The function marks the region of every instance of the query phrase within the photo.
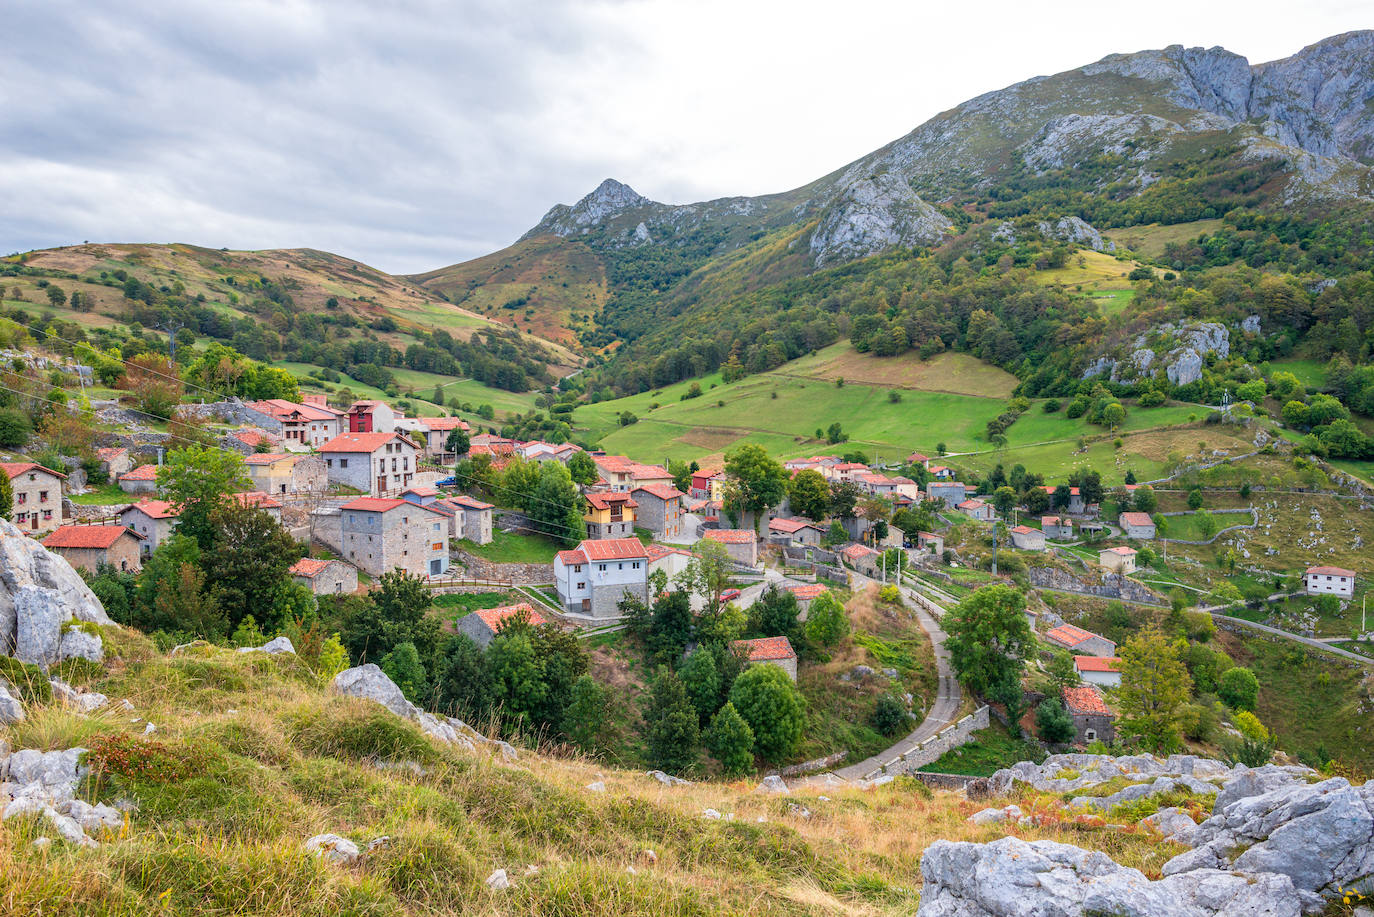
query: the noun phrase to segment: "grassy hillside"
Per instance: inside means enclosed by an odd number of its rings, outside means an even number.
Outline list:
[[[920,891],[919,856],[935,838],[987,841],[1005,833],[1001,826],[973,827],[964,818],[982,805],[902,780],[877,790],[798,790],[791,798],[753,793],[754,783],[700,783],[668,789],[639,772],[616,771],[589,760],[521,753],[517,759],[435,745],[411,725],[368,701],[335,697],[295,658],[203,648],[168,657],[127,631],[107,639],[111,651],[103,671],[91,666],[76,681],[135,704],[135,715],[81,715],[32,704],[29,722],[8,727],[0,735],[14,749],[99,748],[100,767],[78,790],[86,801],[132,800],[138,809],[95,849],[33,847],[34,838],[54,834],[47,822],[29,816],[0,822],[0,866],[4,875],[3,911],[15,914],[78,915],[414,915],[438,913],[564,915],[847,914],[876,916],[914,913]],[[1048,819],[1044,827],[1020,827],[1017,834],[1101,848],[1120,862],[1155,872],[1178,849],[1142,832],[1123,833]],[[334,832],[361,844],[385,834],[387,841],[355,866],[327,866],[301,847],[307,837]],[[498,867],[507,871],[512,888],[494,891],[483,882]],[[144,719],[157,723],[155,735],[142,737]],[[719,821],[701,816],[707,807],[728,815]],[[600,779],[606,793],[584,789]]]
[[[606,272],[599,255],[581,243],[548,235],[515,243],[508,248],[477,259],[406,278],[421,288],[438,292],[462,308],[550,340],[575,345],[577,332],[587,327],[604,304],[607,295]]]
[[[1119,451],[1104,428],[1044,410],[1039,400],[1009,429],[1007,447],[995,451],[986,438],[986,423],[1007,409],[1005,397],[986,397],[973,391],[1009,393],[1014,377],[962,354],[944,354],[923,363],[913,354],[885,359],[857,353],[841,343],[772,371],[725,384],[718,373],[697,380],[704,394],[682,401],[692,383],[681,383],[638,395],[577,408],[575,427],[608,450],[656,461],[716,458],[741,442],[759,443],[783,459],[853,447],[885,460],[900,460],[913,450],[933,455],[938,442],[958,456],[958,465],[987,470],[997,463],[1020,463],[1049,475],[1062,475],[1083,463],[1100,469],[1106,482],[1119,483],[1129,468],[1143,479],[1161,474],[1171,456],[1194,453],[1200,440],[1213,448],[1236,449],[1245,442],[1233,429],[1200,425],[1206,408],[1177,403],[1148,409],[1129,406]],[[837,448],[814,435],[834,422],[841,424],[850,441]],[[636,423],[620,427],[618,417],[626,410],[637,417]],[[887,380],[886,384],[861,384],[857,379]],[[1091,438],[1080,452],[1079,438]]]

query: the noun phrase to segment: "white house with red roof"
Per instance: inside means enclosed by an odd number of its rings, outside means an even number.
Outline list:
[[[0,468],[9,479],[13,494],[11,521],[26,532],[46,533],[57,529],[68,517],[63,498],[66,475],[33,462],[0,462]]]
[[[137,572],[140,568],[140,547],[143,537],[122,525],[62,525],[42,540],[44,546],[65,559],[73,566],[94,573],[100,565],[107,564],[123,572]]]
[[[294,581],[307,587],[315,595],[344,594],[355,592],[358,587],[358,570],[353,566],[338,560],[328,559],[302,558],[293,565],[289,571]]]
[[[1356,575],[1354,571],[1333,566],[1313,566],[1306,569],[1303,578],[1305,590],[1309,595],[1330,594],[1348,598],[1353,596],[1355,585]]]
[[[512,619],[522,615],[526,617],[530,626],[541,626],[549,623],[548,619],[527,602],[513,605],[482,609],[475,609],[457,620],[457,629],[468,636],[481,648],[485,649],[495,637]]]
[[[318,449],[343,431],[343,413],[324,404],[303,404],[281,399],[268,399],[251,403],[247,406],[281,423],[284,444],[305,449]]]
[[[1073,655],[1074,667],[1083,682],[1090,684],[1108,687],[1118,687],[1121,683],[1121,658],[1113,656],[1104,657],[1084,655]]]
[[[443,514],[400,498],[361,497],[340,506],[341,553],[345,559],[374,577],[398,568],[417,576],[440,576],[449,569],[448,539],[451,520]]]
[[[1156,526],[1151,516],[1143,512],[1121,512],[1118,518],[1118,522],[1126,538],[1131,539],[1153,539],[1156,534]]]
[[[571,613],[602,619],[619,617],[618,604],[628,595],[646,603],[649,599],[647,581],[650,557],[637,537],[599,540],[585,540],[576,549],[557,552],[553,565],[556,590],[564,607]]]
[[[362,433],[343,433],[323,445],[319,450],[325,459],[328,482],[351,487],[376,497],[401,494],[411,484],[417,469],[419,449],[416,443],[404,435],[396,432],[366,432]]]
[[[786,672],[791,680],[797,681],[797,655],[787,636],[778,636],[733,641],[731,645],[732,651],[739,656],[745,667],[760,664],[774,665]]]
[[[529,461],[557,461],[565,465],[577,453],[583,451],[580,447],[570,443],[555,444],[542,441],[530,441],[519,444],[516,448],[517,454]]]
[[[141,545],[142,555],[146,557],[170,537],[179,521],[179,513],[168,501],[147,498],[126,506],[116,512],[120,524],[133,530],[144,539]]]

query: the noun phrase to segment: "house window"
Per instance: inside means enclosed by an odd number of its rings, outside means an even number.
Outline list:
[[[601,572],[605,572],[607,568],[607,564],[600,564],[598,565],[600,573]]]
[[[638,562],[633,562],[632,565],[632,569],[636,569],[634,570],[640,569],[640,563]]]
[[[579,582],[576,586],[577,590],[582,590],[586,588],[585,582]]]
[[[39,496],[40,502],[47,502],[49,497],[49,491],[40,491]]]
[[[26,503],[27,493],[22,491],[16,494],[16,502],[18,505],[22,505]]]
[[[340,459],[340,468],[348,468],[348,459]]]
[[[1085,732],[1085,739],[1088,741],[1095,741],[1097,738],[1097,734],[1095,730],[1091,729],[1087,729]]]
[[[573,567],[574,572],[578,573],[582,572],[582,566],[579,564]]]

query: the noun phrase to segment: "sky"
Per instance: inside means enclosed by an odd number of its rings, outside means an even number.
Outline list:
[[[16,0],[6,5],[4,51],[0,56],[0,253],[91,242],[182,242],[240,249],[307,247],[336,252],[394,273],[418,272],[476,257],[511,244],[555,203],[572,203],[611,176],[653,199],[673,203],[782,191],[809,182],[903,135],[930,117],[982,92],[1089,63],[1109,54],[1177,44],[1225,47],[1256,62],[1281,58],[1329,35],[1373,25],[1362,2],[1152,2],[1135,8],[1074,1],[1049,4],[766,0],[367,0],[112,0]]]

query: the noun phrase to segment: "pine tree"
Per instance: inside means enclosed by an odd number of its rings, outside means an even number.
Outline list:
[[[754,763],[753,750],[754,736],[750,727],[739,714],[732,703],[727,702],[712,718],[706,737],[707,745],[712,755],[721,763],[723,772],[728,776],[736,776],[752,770]]]
[[[654,767],[674,774],[684,771],[696,763],[700,739],[697,714],[690,702],[681,680],[669,670],[664,670],[655,682],[645,717],[648,727],[646,736],[650,760]]]

